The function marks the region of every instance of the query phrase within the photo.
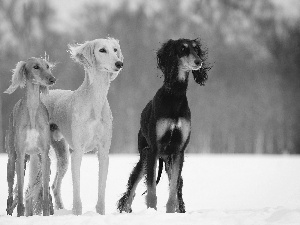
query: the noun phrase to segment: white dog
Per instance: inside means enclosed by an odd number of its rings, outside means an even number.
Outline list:
[[[51,144],[55,150],[57,157],[57,170],[55,179],[52,187],[54,194],[57,209],[64,207],[61,198],[61,181],[66,172],[68,166],[69,150],[69,145],[73,151],[71,155],[71,165],[73,185],[73,213],[77,215],[82,214],[82,204],[80,196],[80,169],[83,154],[90,151],[95,150],[98,152],[99,168],[98,193],[98,201],[96,207],[96,211],[101,214],[105,214],[105,191],[109,160],[108,156],[111,143],[112,133],[112,116],[107,96],[111,81],[115,79],[123,67],[123,58],[118,40],[111,38],[106,39],[98,39],[74,46],[69,46],[71,55],[73,59],[83,65],[85,70],[85,79],[79,88],[75,91],[65,90],[51,90],[48,95],[44,95],[42,99],[48,110],[50,118],[50,128],[52,132]]]

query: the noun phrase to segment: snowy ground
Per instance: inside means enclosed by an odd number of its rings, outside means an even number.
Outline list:
[[[140,183],[133,206],[133,214],[120,214],[116,212],[116,203],[122,192],[124,192],[129,173],[138,159],[135,155],[111,155],[107,184],[106,207],[106,215],[102,216],[95,213],[95,207],[97,199],[97,157],[93,155],[84,156],[81,173],[82,178],[81,185],[81,193],[83,205],[83,216],[75,216],[71,214],[72,202],[72,186],[70,169],[63,182],[63,198],[66,210],[55,211],[55,215],[48,217],[37,216],[17,218],[16,216],[6,216],[6,204],[7,194],[6,171],[7,156],[3,154],[0,158],[0,225],[32,225],[36,224],[43,225],[55,224],[90,225],[100,224],[107,225],[118,224],[127,225],[158,225],[163,224],[182,225],[194,225],[198,224],[205,225],[279,225],[300,224],[300,156],[257,156],[241,155],[237,156],[219,155],[187,155],[183,171],[184,186],[183,192],[187,213],[183,214],[165,214],[165,207],[168,195],[167,178],[164,173],[157,192],[158,198],[158,211],[146,209],[142,194],[145,189],[144,183]],[[56,161],[52,161],[52,167]],[[52,171],[55,171],[53,166]]]

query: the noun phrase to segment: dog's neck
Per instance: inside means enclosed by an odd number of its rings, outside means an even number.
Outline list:
[[[29,81],[27,81],[26,86],[26,90],[25,99],[26,105],[29,115],[31,129],[34,129],[36,126],[36,116],[37,112],[40,102],[40,86],[39,84],[35,84]]]
[[[109,72],[101,71],[94,69],[88,69],[90,70],[85,70],[85,76],[84,80],[82,84],[77,90],[77,92],[81,92],[80,96],[81,96],[86,99],[93,99],[93,101],[89,101],[89,102],[102,103],[102,100],[106,98],[110,85],[110,74]]]
[[[164,82],[163,87],[168,94],[175,95],[186,95],[187,87],[188,87],[188,83],[189,71],[179,71],[178,73],[170,75],[169,77],[173,78],[172,79],[166,80]]]

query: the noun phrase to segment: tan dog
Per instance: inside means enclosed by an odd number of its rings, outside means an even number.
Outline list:
[[[112,133],[112,116],[109,104],[107,98],[107,94],[110,86],[110,82],[116,78],[123,66],[123,58],[119,44],[117,40],[112,38],[106,39],[97,39],[92,41],[88,41],[83,44],[75,46],[69,46],[71,55],[73,59],[83,65],[85,70],[85,79],[79,88],[75,91],[63,90],[51,90],[48,95],[44,96],[43,101],[48,109],[50,117],[52,135],[52,145],[55,150],[58,159],[56,176],[52,187],[54,192],[56,208],[64,208],[61,198],[61,182],[68,166],[69,145],[73,150],[71,157],[71,163],[73,186],[73,213],[77,215],[82,214],[82,204],[80,196],[80,169],[83,154],[90,151],[94,150],[98,151],[99,169],[98,194],[98,201],[96,207],[96,211],[101,214],[105,214],[105,191],[109,160],[108,156],[111,143]]]
[[[50,147],[50,142],[49,119],[47,109],[40,100],[40,92],[48,92],[48,86],[54,84],[56,80],[51,73],[51,64],[44,59],[34,58],[29,58],[26,62],[22,61],[18,63],[12,77],[12,83],[5,93],[11,94],[19,87],[26,87],[26,93],[24,98],[18,101],[14,107],[9,119],[9,128],[6,133],[5,144],[8,155],[7,174],[8,189],[7,210],[7,215],[12,215],[14,209],[17,203],[17,216],[24,216],[23,192],[24,182],[24,164],[25,154],[31,155],[31,158],[37,157],[36,154],[41,154],[43,194],[43,215],[49,215],[49,191],[50,167],[50,160],[48,155]],[[15,166],[17,175],[17,185],[18,193],[15,199],[13,199],[13,190],[15,171]],[[31,201],[26,201],[26,215],[33,215]],[[30,171],[35,173],[38,171]],[[34,173],[30,176],[35,176]]]

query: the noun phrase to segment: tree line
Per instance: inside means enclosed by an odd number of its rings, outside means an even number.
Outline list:
[[[192,134],[188,152],[197,153],[300,153],[300,141],[297,134],[300,130],[300,63],[300,33],[299,18],[288,19],[281,16],[280,9],[270,1],[207,0],[193,1],[187,4],[179,0],[167,0],[158,2],[154,5],[145,0],[133,6],[128,0],[122,0],[117,8],[112,8],[103,3],[85,3],[78,12],[72,14],[72,21],[76,26],[57,30],[54,22],[58,12],[50,5],[48,0],[36,1],[0,1],[0,59],[1,93],[9,86],[11,71],[17,62],[33,56],[43,56],[46,51],[52,61],[57,63],[53,73],[59,79],[54,88],[75,90],[82,83],[84,70],[70,59],[66,46],[70,43],[79,43],[89,40],[111,36],[119,39],[124,58],[124,69],[112,83],[108,96],[114,119],[113,136],[111,153],[137,153],[137,136],[141,111],[162,84],[161,73],[156,66],[156,51],[167,39],[188,38],[199,38],[208,50],[208,60],[212,65],[206,85],[202,87],[190,81],[188,95],[192,116]],[[0,152],[4,142],[4,134],[8,124],[8,116],[17,100],[22,97],[24,91],[20,90],[11,96],[1,94],[0,141]]]

